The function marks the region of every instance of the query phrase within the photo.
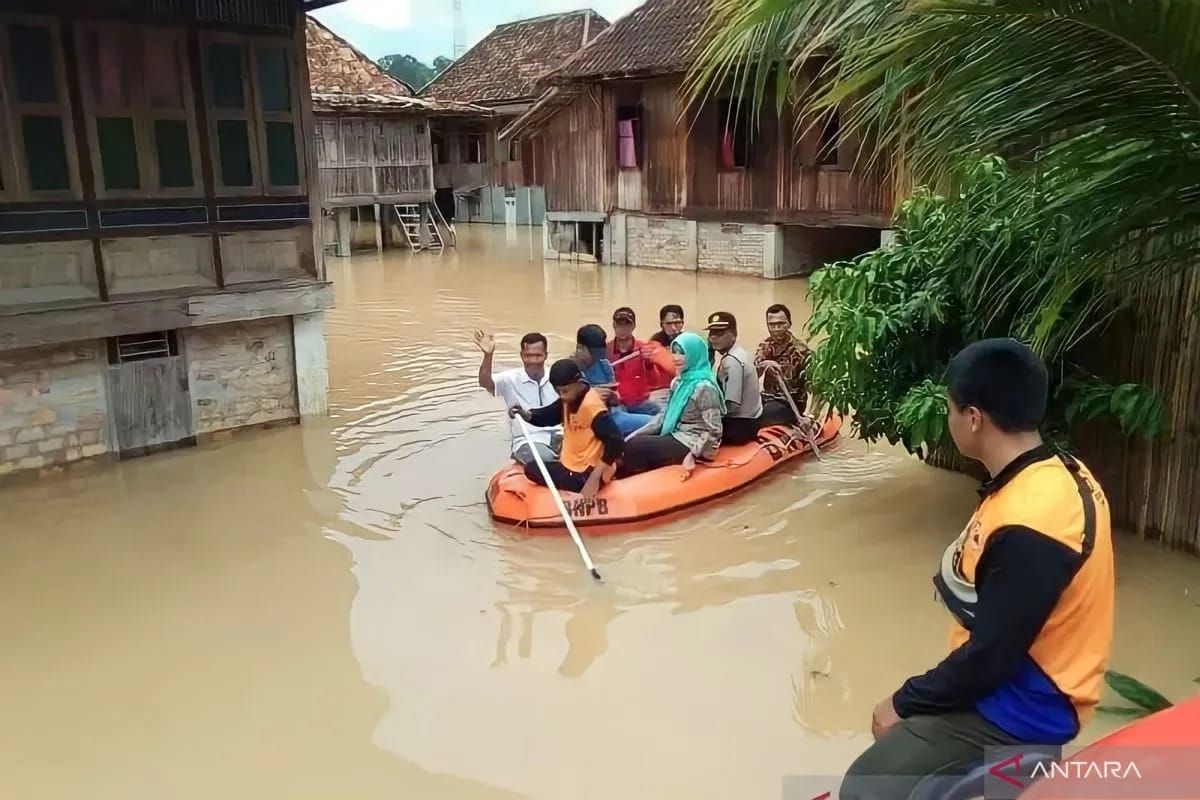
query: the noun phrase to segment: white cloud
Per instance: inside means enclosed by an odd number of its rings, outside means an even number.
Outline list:
[[[393,30],[408,29],[412,24],[412,0],[347,0],[341,8],[352,20],[379,28]]]

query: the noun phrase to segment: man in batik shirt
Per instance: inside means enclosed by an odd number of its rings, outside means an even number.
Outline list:
[[[759,375],[763,377],[763,424],[794,424],[796,420],[791,406],[787,401],[784,388],[780,384],[777,371],[771,367],[777,367],[781,372],[797,409],[803,414],[807,403],[807,386],[805,372],[812,351],[791,333],[792,319],[790,310],[783,304],[774,304],[767,309],[766,320],[769,337],[758,346],[755,358],[755,365]]]

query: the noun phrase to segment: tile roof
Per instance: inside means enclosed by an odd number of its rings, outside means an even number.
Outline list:
[[[548,76],[552,79],[637,77],[685,72],[690,68],[710,10],[711,0],[649,0],[620,19],[576,55]]]
[[[312,17],[308,17],[306,36],[311,89],[314,94],[373,94],[392,97],[399,96],[413,97],[414,93],[410,87],[387,74],[373,61]]]
[[[336,114],[359,113],[372,114],[421,113],[428,116],[453,116],[457,115],[480,116],[489,116],[493,113],[487,108],[470,104],[438,101],[404,95],[385,95],[370,93],[326,93],[312,92],[314,113]]]
[[[546,72],[562,63],[609,26],[608,21],[590,9],[517,21],[499,26],[423,88],[421,97],[486,105],[531,98],[539,94],[538,79]]]

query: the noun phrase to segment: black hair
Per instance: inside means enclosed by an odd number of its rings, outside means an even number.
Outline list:
[[[677,314],[682,320],[685,316],[682,306],[675,304],[668,304],[661,307],[659,314],[660,325],[665,318],[667,314],[672,313]]]
[[[972,343],[956,354],[947,367],[946,378],[949,396],[958,407],[972,406],[987,414],[998,428],[1007,433],[1031,432],[1038,429],[1045,415],[1048,402],[1048,374],[1044,362],[1027,346],[1013,339],[996,338]]]
[[[790,325],[792,322],[792,315],[789,308],[783,304],[774,304],[766,309],[766,315],[769,315],[779,313],[784,313]]]
[[[559,388],[581,380],[582,380],[582,373],[579,367],[575,361],[570,359],[560,359],[553,364],[549,372],[549,381],[553,387]]]
[[[589,324],[578,329],[576,340],[577,344],[589,349],[601,349],[607,346],[607,334],[604,328],[595,324]]]
[[[548,340],[542,333],[535,332],[525,334],[520,341],[520,350],[523,352],[526,347],[541,343],[548,353]]]

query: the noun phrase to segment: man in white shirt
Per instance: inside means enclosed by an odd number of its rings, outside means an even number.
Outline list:
[[[549,382],[545,367],[548,351],[547,338],[539,333],[527,333],[520,342],[523,367],[507,370],[493,375],[494,336],[476,330],[474,338],[483,355],[478,374],[479,385],[504,401],[506,409],[518,406],[527,411],[544,407],[558,401],[557,392]],[[558,461],[558,449],[561,445],[561,426],[533,429],[529,438],[525,436],[517,419],[510,419],[512,458],[520,464],[533,462],[532,448],[536,448],[544,461]]]
[[[728,312],[715,312],[709,316],[707,328],[710,346],[715,352],[719,360],[716,366],[716,374],[724,392],[727,410],[724,419],[723,444],[744,444],[755,440],[761,424],[763,405],[757,371],[748,353],[737,342],[738,331],[736,317]]]

